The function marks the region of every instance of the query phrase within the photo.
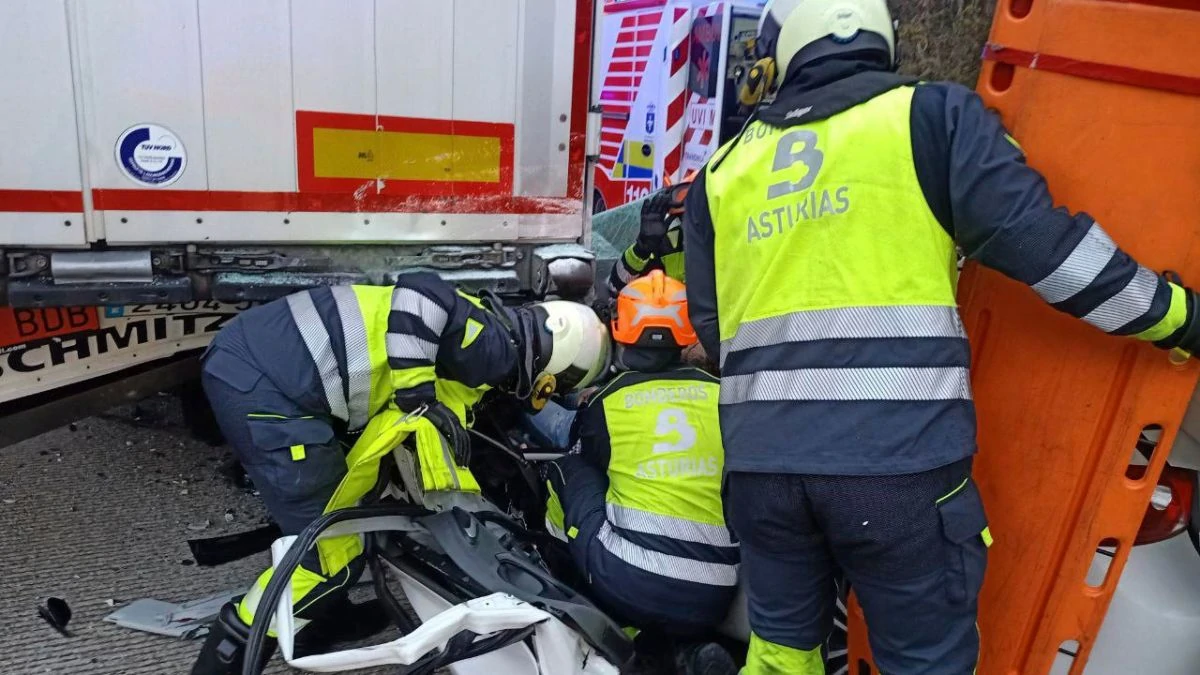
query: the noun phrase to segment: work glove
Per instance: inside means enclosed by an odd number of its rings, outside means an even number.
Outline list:
[[[421,402],[406,400],[402,401],[398,399],[397,404],[406,416],[423,417],[430,421],[447,442],[455,462],[460,467],[467,468],[471,457],[471,444],[469,434],[452,411],[439,401]]]
[[[468,468],[471,456],[471,440],[468,432],[459,421],[458,417],[442,403],[436,402],[429,406],[425,416],[443,436],[448,443],[456,464],[461,467]]]
[[[671,192],[668,188],[657,192],[643,202],[641,209],[639,234],[634,245],[634,252],[642,259],[649,258],[651,254],[664,254],[669,247],[666,236],[671,205]]]
[[[1183,285],[1181,279],[1176,273],[1168,271],[1162,274],[1168,281],[1181,287],[1185,293],[1186,311],[1186,317],[1182,326],[1171,335],[1154,343],[1158,347],[1166,349],[1179,349],[1187,352],[1192,355],[1200,355],[1200,302],[1195,291]]]

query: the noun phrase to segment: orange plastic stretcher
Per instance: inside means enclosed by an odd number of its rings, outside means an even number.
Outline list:
[[[988,270],[969,264],[960,282],[960,301],[973,348],[973,383],[979,418],[980,453],[975,468],[995,539],[980,603],[981,675],[1040,674],[1048,672],[1061,645],[1079,643],[1070,673],[1081,674],[1200,370],[1195,360],[1181,367],[1150,345],[1108,336],[1043,304],[1031,290]],[[1157,270],[1173,269],[1195,287],[1200,279],[1200,0],[999,0],[978,88],[1025,149],[1031,165],[1043,172],[1058,203],[1092,214],[1124,249],[1143,264]],[[1161,424],[1164,435],[1142,480],[1124,477],[1141,429]],[[851,607],[850,673],[873,674],[861,611]],[[1085,583],[1089,567],[1101,541],[1117,544],[1106,578],[1095,588]]]

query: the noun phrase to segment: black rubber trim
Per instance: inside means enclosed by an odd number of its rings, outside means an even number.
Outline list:
[[[306,552],[314,546],[320,534],[333,525],[350,520],[375,517],[398,516],[418,517],[430,513],[426,509],[410,505],[380,504],[338,510],[324,515],[312,523],[299,534],[296,541],[276,568],[259,602],[257,614],[268,617],[274,614],[288,582]],[[246,652],[243,660],[242,675],[261,675],[262,669],[259,664],[271,620],[254,621],[246,645]]]

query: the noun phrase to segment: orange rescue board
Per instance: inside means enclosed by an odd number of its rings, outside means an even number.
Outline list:
[[[1184,366],[1171,365],[1166,354],[1149,345],[1108,336],[1043,304],[1031,290],[992,271],[969,264],[960,283],[959,298],[972,344],[980,451],[974,472],[984,496],[994,538],[980,610],[981,675],[1039,674],[1048,672],[1062,643],[1073,640],[1080,645],[1070,673],[1081,674],[1200,371],[1195,359]],[[1000,0],[977,89],[1025,148],[1031,165],[1043,172],[1058,203],[1092,214],[1127,252],[1154,270],[1175,269],[1193,287],[1200,283],[1200,8],[1200,0]],[[1164,436],[1142,480],[1126,479],[1125,471],[1142,427],[1161,424]],[[873,674],[860,611],[854,607],[851,620],[851,673]],[[1100,541],[1115,540],[1118,547],[1105,581],[1093,588],[1084,581]]]

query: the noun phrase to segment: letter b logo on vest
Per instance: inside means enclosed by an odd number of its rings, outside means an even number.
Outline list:
[[[807,190],[812,186],[823,164],[824,154],[817,148],[818,138],[814,132],[807,130],[794,130],[782,136],[777,145],[773,167],[773,174],[792,169],[798,162],[806,167],[806,174],[798,181],[787,181],[771,184],[768,188],[767,196],[768,200]]]

